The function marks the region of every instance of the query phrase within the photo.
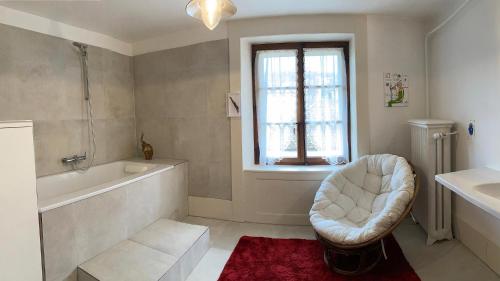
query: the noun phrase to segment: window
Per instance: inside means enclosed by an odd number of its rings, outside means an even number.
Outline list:
[[[254,156],[256,164],[321,165],[337,163],[339,159],[350,160],[349,59],[349,42],[319,42],[317,43],[289,43],[256,45],[252,46],[253,62],[253,78],[254,82],[253,93],[254,130]]]

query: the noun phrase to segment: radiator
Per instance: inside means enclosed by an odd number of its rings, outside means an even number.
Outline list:
[[[451,202],[451,192],[435,181],[434,176],[438,174],[450,172],[451,168],[451,145],[450,132],[454,122],[443,120],[421,119],[417,120],[410,120],[411,130],[411,161],[415,168],[420,181],[420,190],[415,202],[412,212],[412,215],[427,233],[427,244],[430,245],[439,240],[452,239]]]

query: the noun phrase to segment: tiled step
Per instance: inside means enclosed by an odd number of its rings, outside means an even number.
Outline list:
[[[130,240],[141,244],[178,258],[178,262],[174,265],[173,272],[179,272],[181,278],[165,279],[161,280],[185,280],[208,250],[209,246],[209,232],[207,227],[182,223],[170,220],[159,220],[134,236]]]
[[[161,219],[146,228],[129,239],[117,245],[79,266],[78,271],[78,281],[180,281],[185,280],[209,248],[209,232],[207,227],[187,224],[165,219]]]
[[[129,240],[122,242],[110,249],[79,266],[78,277],[78,281],[97,280],[103,281],[106,280],[156,280],[160,280],[164,274],[170,270],[177,260],[175,257],[150,248]]]

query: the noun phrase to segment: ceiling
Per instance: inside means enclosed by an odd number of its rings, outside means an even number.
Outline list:
[[[23,0],[10,1],[0,0],[0,5],[15,9],[111,36],[120,40],[131,43],[158,36],[166,33],[189,28],[198,24],[196,20],[186,16],[184,9],[188,0],[68,0],[61,1]],[[235,19],[242,18],[285,15],[331,13],[366,14],[383,14],[413,17],[428,19],[434,18],[449,6],[460,0],[232,0],[239,9]]]

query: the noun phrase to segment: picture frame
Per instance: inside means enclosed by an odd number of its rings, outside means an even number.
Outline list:
[[[394,107],[409,107],[409,80],[408,75],[400,73],[384,73],[383,79],[384,87],[384,103],[385,107],[393,108]]]

